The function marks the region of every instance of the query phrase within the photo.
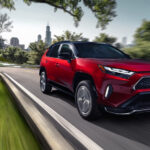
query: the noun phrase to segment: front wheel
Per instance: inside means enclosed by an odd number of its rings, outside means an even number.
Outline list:
[[[44,71],[42,71],[40,77],[40,88],[43,93],[48,94],[51,92],[52,88],[53,87],[49,85],[47,81],[46,72]]]
[[[75,97],[76,101],[76,103],[79,113],[83,118],[88,120],[95,119],[100,115],[100,112],[98,108],[96,92],[95,92],[93,84],[88,80],[84,80],[86,81],[81,81],[78,85],[76,89]]]

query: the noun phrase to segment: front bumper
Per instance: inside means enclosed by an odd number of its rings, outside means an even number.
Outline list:
[[[134,96],[130,99],[125,102],[117,107],[106,106],[104,107],[106,112],[119,115],[129,115],[135,113],[147,112],[150,111],[150,92],[142,92],[140,93],[139,93]]]

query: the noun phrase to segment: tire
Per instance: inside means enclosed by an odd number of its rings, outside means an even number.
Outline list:
[[[91,81],[89,80],[85,80],[80,82],[79,83],[77,86],[75,94],[75,98],[78,111],[81,116],[82,117],[87,120],[94,120],[98,118],[101,114],[98,108],[97,99],[96,93],[93,85]]]
[[[50,94],[52,90],[52,86],[48,84],[47,79],[46,72],[44,71],[42,71],[40,75],[40,87],[41,91],[45,94]]]

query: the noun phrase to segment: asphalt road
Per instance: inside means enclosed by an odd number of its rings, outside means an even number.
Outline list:
[[[101,117],[96,121],[90,122],[85,120],[80,117],[75,107],[75,103],[73,98],[61,92],[54,89],[52,94],[50,95],[46,95],[40,92],[39,81],[39,71],[36,69],[11,68],[6,68],[2,67],[1,69],[0,67],[0,72],[5,72],[30,91],[45,103],[53,109],[67,120],[86,135],[95,142],[99,145],[105,150],[149,150],[150,148],[150,113],[135,115],[121,117],[123,116],[106,115]]]

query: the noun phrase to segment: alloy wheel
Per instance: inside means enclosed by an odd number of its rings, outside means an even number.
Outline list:
[[[91,111],[92,107],[92,99],[91,94],[87,87],[85,86],[80,86],[77,92],[77,102],[78,108],[80,112],[83,116],[88,116]]]
[[[42,72],[40,78],[40,87],[42,92],[45,91],[46,85],[46,77],[45,72]]]

